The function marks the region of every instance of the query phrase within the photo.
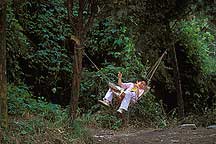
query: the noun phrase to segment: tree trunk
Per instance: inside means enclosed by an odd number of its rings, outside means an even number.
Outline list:
[[[1,0],[0,3],[0,126],[4,128],[7,128],[8,126],[8,115],[7,98],[7,88],[6,71],[6,0]]]
[[[80,85],[82,69],[82,61],[83,47],[80,45],[75,44],[74,50],[74,54],[73,69],[72,87],[71,97],[70,106],[70,112],[71,122],[73,123],[74,119],[75,121],[77,109],[78,107],[78,103],[80,92]]]
[[[177,113],[179,118],[182,119],[180,118],[184,118],[184,102],[182,94],[181,79],[178,65],[178,61],[176,53],[175,47],[173,44],[172,48],[174,59],[174,71],[175,69],[174,74],[176,87],[177,97],[177,103],[178,109]]]
[[[68,19],[73,30],[74,30],[75,34],[71,36],[71,40],[75,41],[74,50],[73,70],[72,85],[72,87],[70,105],[70,113],[69,115],[71,119],[72,124],[76,118],[76,114],[78,106],[78,102],[80,94],[80,85],[82,69],[82,62],[84,46],[83,45],[84,40],[89,29],[92,26],[95,12],[95,8],[97,8],[95,1],[95,0],[86,1],[84,0],[79,0],[78,11],[78,16],[74,16],[73,13],[73,8],[75,4],[75,0],[67,0],[68,12]],[[89,15],[86,19],[83,15],[84,11],[87,11]]]
[[[67,5],[68,17],[69,23],[72,24],[72,14],[73,2],[71,0],[67,0]]]

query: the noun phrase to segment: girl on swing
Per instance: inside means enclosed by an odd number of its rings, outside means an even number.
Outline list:
[[[121,102],[120,106],[116,112],[123,113],[123,111],[127,111],[130,103],[131,102],[135,103],[146,90],[147,92],[148,86],[147,87],[147,82],[146,80],[140,81],[135,82],[137,83],[128,82],[130,83],[123,83],[122,80],[122,74],[120,71],[118,74],[118,85],[122,88],[124,89],[124,96]],[[110,88],[107,92],[103,100],[99,100],[100,103],[104,105],[109,107],[112,101],[114,91]]]

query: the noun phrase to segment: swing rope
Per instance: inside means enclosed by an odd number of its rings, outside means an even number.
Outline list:
[[[153,76],[160,64],[165,54],[167,54],[167,48],[158,60],[157,60],[149,72],[148,72],[146,77],[148,81],[148,84],[150,82]]]
[[[153,76],[160,64],[164,56],[167,52],[167,48],[158,60],[157,60],[151,69],[147,74],[146,79],[147,77],[148,84],[150,82]],[[83,53],[93,65],[102,75],[102,78],[103,76],[108,84],[110,81],[110,79],[103,73],[102,73],[95,63],[91,60],[89,56],[84,52]]]
[[[84,52],[83,53],[93,65],[101,74],[103,78],[104,78],[107,83],[111,82],[110,81],[110,79],[103,73],[102,73],[95,63],[91,60],[89,56]]]

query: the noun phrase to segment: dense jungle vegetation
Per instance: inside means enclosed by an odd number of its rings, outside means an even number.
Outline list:
[[[106,110],[98,104],[98,99],[102,99],[108,88],[106,81],[117,82],[117,72],[122,71],[124,82],[134,82],[138,79],[145,79],[152,67],[162,54],[167,51],[150,82],[151,90],[135,105],[129,109],[130,120],[128,124],[136,126],[157,127],[164,128],[184,122],[195,123],[199,126],[205,126],[216,123],[216,13],[215,0],[114,0],[110,1],[102,0],[3,0],[7,3],[6,16],[6,58],[8,114],[8,128],[0,128],[0,138],[2,143],[40,143],[46,140],[52,142],[66,142],[83,143],[91,141],[84,126],[116,129],[122,127],[123,122],[116,114],[115,110]],[[82,59],[80,71],[76,72],[76,38],[80,38],[82,55],[77,59]],[[70,121],[70,113],[76,111],[74,121]],[[84,31],[81,24],[86,24],[88,30]],[[2,0],[0,10],[2,15],[4,2]],[[74,83],[78,83],[80,77],[80,84],[77,90]],[[92,24],[87,23],[88,17],[92,18]],[[68,6],[69,1],[73,4],[72,10]],[[83,11],[80,11],[82,1],[84,6]],[[1,86],[1,97],[4,93]],[[5,117],[1,116],[0,119],[2,122]],[[88,58],[95,63],[98,69],[94,65]],[[91,11],[87,8],[93,5]],[[77,94],[78,100],[73,98]]]

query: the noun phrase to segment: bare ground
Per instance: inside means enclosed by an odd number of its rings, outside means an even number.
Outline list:
[[[201,127],[195,129],[175,127],[176,128],[162,129],[140,129],[126,128],[119,131],[106,130],[102,129],[92,129],[90,130],[92,134],[94,144],[216,144],[216,129],[209,129]]]

